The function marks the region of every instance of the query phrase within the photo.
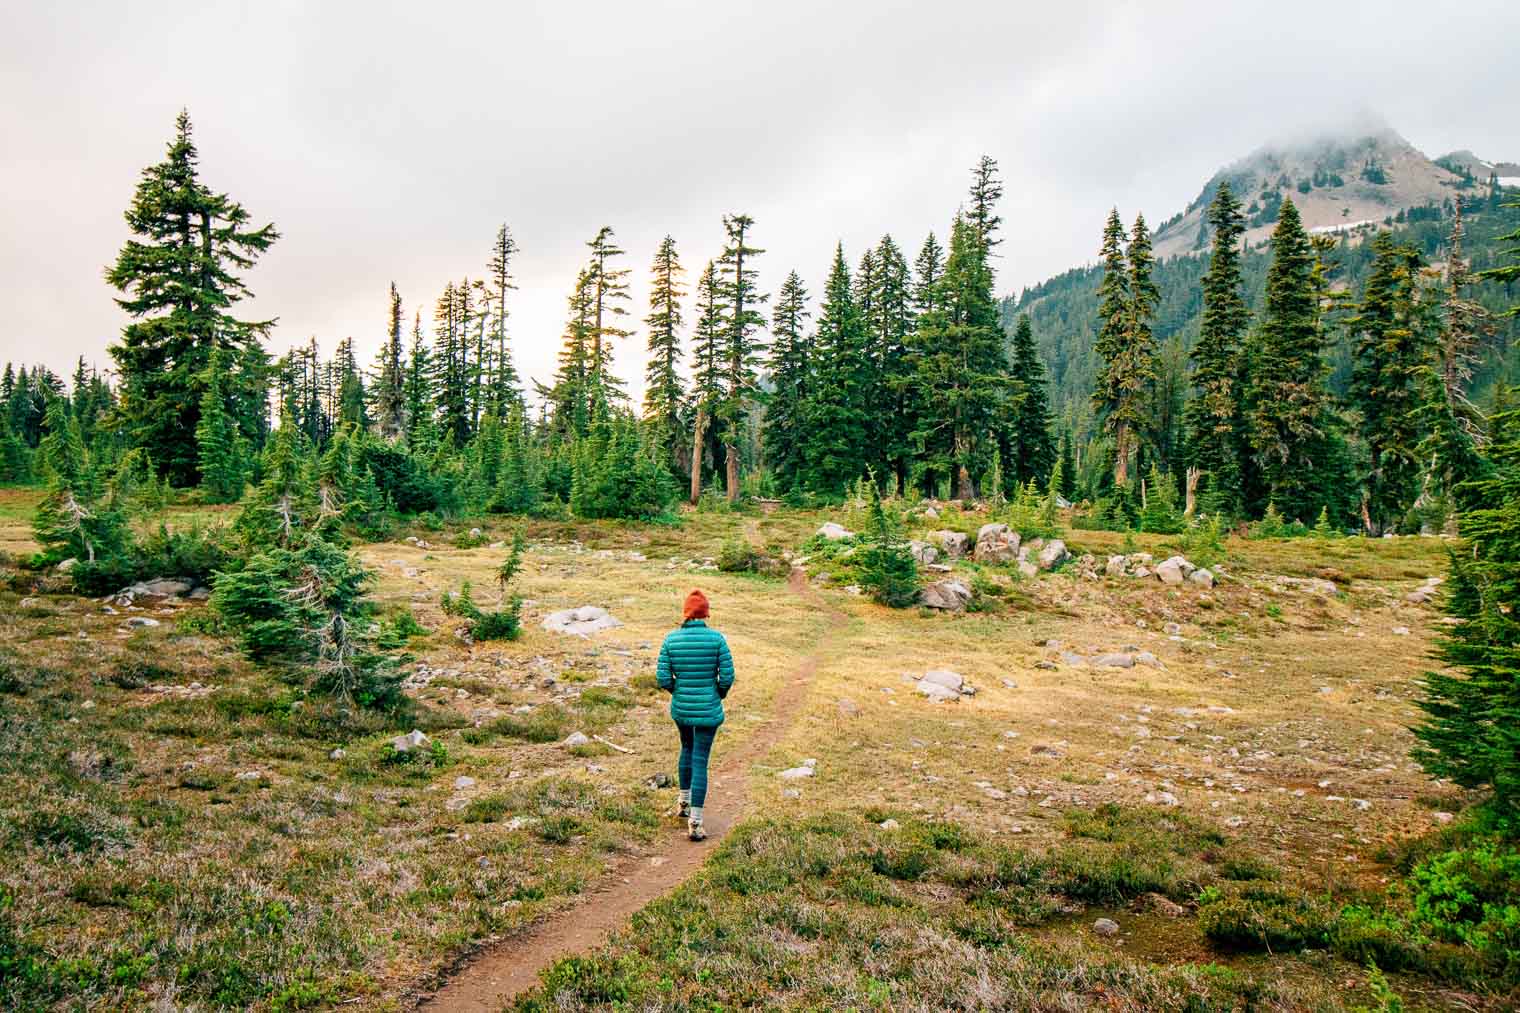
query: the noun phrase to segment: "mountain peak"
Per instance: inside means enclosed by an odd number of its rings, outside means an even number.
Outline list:
[[[1363,112],[1339,127],[1322,128],[1270,143],[1216,172],[1186,210],[1164,223],[1155,234],[1157,256],[1173,256],[1206,250],[1210,237],[1203,217],[1221,182],[1227,182],[1245,207],[1248,243],[1264,242],[1274,226],[1283,200],[1291,197],[1310,231],[1339,232],[1373,226],[1403,210],[1430,205],[1442,206],[1457,193],[1483,185],[1488,177],[1465,169],[1466,162],[1432,161],[1377,115]]]

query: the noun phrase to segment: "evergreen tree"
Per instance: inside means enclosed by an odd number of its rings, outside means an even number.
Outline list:
[[[592,369],[592,344],[595,327],[595,277],[592,269],[582,269],[568,302],[569,312],[554,384],[551,388],[540,390],[550,408],[555,432],[564,439],[571,440],[585,435],[597,412],[601,391],[596,387]]]
[[[806,416],[814,381],[812,341],[806,335],[808,294],[798,274],[792,270],[781,287],[773,311],[771,331],[773,337],[769,358],[769,377],[772,389],[765,417],[764,434],[767,461],[781,489],[787,491],[798,489],[803,482],[811,433]]]
[[[657,249],[651,270],[650,311],[644,322],[648,325],[646,380],[643,416],[660,459],[677,475],[680,471],[678,464],[685,450],[685,426],[682,418],[685,392],[679,369],[682,352],[679,332],[683,325],[681,300],[685,294],[682,278],[685,272],[680,263],[674,239],[667,234]]]
[[[1483,464],[1477,448],[1482,426],[1481,414],[1466,394],[1472,378],[1478,337],[1492,326],[1487,309],[1468,295],[1473,279],[1463,248],[1465,230],[1461,199],[1455,202],[1444,280],[1444,301],[1436,359],[1426,371],[1427,404],[1423,414],[1427,433],[1421,452],[1427,463],[1428,490],[1450,501],[1463,484],[1481,475]]]
[[[899,487],[906,487],[913,450],[910,388],[909,345],[915,321],[913,306],[913,280],[908,263],[890,234],[881,239],[873,254],[874,275],[869,297],[862,307],[872,374],[867,391],[870,457],[879,474]]]
[[[512,405],[522,402],[522,394],[519,388],[519,377],[511,357],[507,339],[507,292],[517,287],[512,283],[511,262],[519,247],[505,222],[499,228],[493,242],[487,268],[486,303],[490,311],[491,331],[494,346],[487,404],[489,410],[499,417],[506,417]]]
[[[916,410],[914,444],[921,448],[920,475],[932,482],[943,478],[953,482],[956,497],[970,499],[977,495],[973,477],[983,472],[999,454],[995,431],[1017,406],[1018,393],[1010,373],[1006,345],[993,292],[993,277],[983,236],[959,215],[952,225],[950,246],[943,273],[926,296],[931,308],[918,317],[913,341],[911,386]]]
[[[915,261],[913,285],[913,307],[916,314],[921,315],[940,306],[940,282],[944,269],[944,252],[932,231],[926,238]]]
[[[433,413],[434,394],[433,389],[433,367],[428,347],[423,339],[419,313],[414,316],[412,342],[407,367],[403,395],[405,406],[405,426],[408,445],[414,450],[427,449],[434,438]]]
[[[406,429],[407,412],[405,384],[406,378],[403,356],[403,328],[402,301],[394,281],[390,284],[387,336],[379,355],[373,393],[375,421],[383,438],[393,440],[399,438]]]
[[[227,408],[224,382],[225,358],[221,349],[213,349],[204,379],[199,418],[195,434],[198,452],[198,467],[201,477],[201,490],[206,501],[213,503],[229,503],[241,498],[244,482],[243,462],[245,447],[237,432],[235,422]]]
[[[1199,337],[1192,350],[1194,395],[1184,411],[1186,464],[1204,476],[1206,493],[1215,510],[1238,516],[1244,507],[1241,470],[1242,394],[1238,384],[1242,360],[1241,346],[1250,316],[1241,292],[1241,237],[1246,229],[1240,203],[1224,180],[1210,205],[1207,220],[1214,236],[1210,260],[1202,285],[1203,309]]]
[[[1073,456],[1071,435],[1069,431],[1063,431],[1060,442],[1059,465],[1060,482],[1058,488],[1060,495],[1069,502],[1075,502],[1077,490],[1076,483],[1076,468]]]
[[[805,445],[805,484],[813,490],[834,495],[841,495],[866,472],[870,431],[867,398],[868,373],[865,368],[865,329],[856,302],[849,269],[840,243],[837,248],[825,287],[813,343],[815,354],[815,376],[803,410]]]
[[[32,477],[31,456],[29,449],[12,428],[8,416],[0,412],[0,484],[17,485],[30,482]]]
[[[909,607],[918,600],[920,585],[916,561],[902,535],[901,522],[883,503],[878,484],[873,477],[869,482],[870,494],[868,541],[861,553],[860,583],[878,603],[895,608]]]
[[[1099,290],[1099,330],[1094,350],[1104,363],[1095,383],[1093,403],[1114,443],[1114,484],[1127,485],[1130,459],[1146,420],[1148,396],[1154,376],[1153,346],[1148,322],[1155,303],[1155,290],[1150,278],[1149,240],[1142,215],[1137,218],[1128,258],[1124,246],[1124,230],[1115,208],[1106,222],[1100,254],[1103,262],[1103,275]]]
[[[1510,245],[1504,256],[1515,263],[1506,264],[1478,273],[1477,278],[1501,282],[1508,286],[1520,279],[1520,228],[1512,232],[1500,237],[1499,241]],[[1509,311],[1509,315],[1520,315],[1520,303],[1516,303]],[[1520,207],[1520,201],[1512,201],[1502,206],[1511,208]]]
[[[1052,435],[1045,369],[1035,344],[1028,314],[1020,316],[1014,331],[1011,369],[1020,396],[1012,420],[1009,443],[1010,478],[1022,484],[1032,481],[1044,485],[1057,461],[1056,446]]]
[[[1263,314],[1254,349],[1247,425],[1249,441],[1268,497],[1286,517],[1297,519],[1314,517],[1325,503],[1327,493],[1322,484],[1328,465],[1324,456],[1332,439],[1320,316],[1317,257],[1292,199],[1284,199],[1272,240],[1272,260],[1269,268]]]
[[[200,386],[213,346],[230,351],[229,394],[236,405],[240,432],[251,441],[262,439],[265,357],[261,343],[274,321],[251,322],[237,319],[230,311],[249,292],[237,273],[250,267],[280,236],[271,224],[251,229],[247,210],[224,194],[217,194],[200,182],[189,114],[180,112],[165,161],[145,169],[125,218],[132,234],[105,277],[124,296],[116,301],[133,319],[122,331],[121,341],[110,349],[121,379],[121,419],[132,445],[144,448],[175,485],[194,485],[198,480],[194,433],[199,420]]]
[[[1417,289],[1424,260],[1414,248],[1396,245],[1387,232],[1380,232],[1373,240],[1374,262],[1357,314],[1347,322],[1356,339],[1355,360],[1349,399],[1360,415],[1359,433],[1366,462],[1362,477],[1363,519],[1369,535],[1375,536],[1394,527],[1412,505],[1419,491],[1422,462],[1420,451],[1422,411],[1430,387],[1424,382],[1434,351],[1427,310]]]
[[[972,171],[973,179],[966,218],[990,256],[994,247],[1002,242],[995,235],[1003,220],[994,211],[1003,194],[1002,182],[997,176],[998,163],[984,154]]]
[[[712,425],[720,408],[723,396],[724,352],[727,334],[725,307],[714,263],[709,261],[699,279],[696,294],[697,319],[694,329],[694,349],[695,365],[692,395],[694,410],[692,476],[690,500],[695,503],[700,495],[706,462],[710,459],[716,460],[717,448],[713,445],[717,427]]]
[[[1509,833],[1520,827],[1520,411],[1495,412],[1490,474],[1473,482],[1464,498],[1477,505],[1459,518],[1462,549],[1451,553],[1451,575],[1445,589],[1445,611],[1457,621],[1441,634],[1437,653],[1449,669],[1426,674],[1426,695],[1420,705],[1428,717],[1414,732],[1423,744],[1415,756],[1428,772],[1468,788],[1488,788],[1493,793],[1489,805]]]
[[[33,518],[33,535],[43,548],[41,557],[49,563],[72,557],[81,567],[109,567],[130,548],[130,534],[123,504],[108,492],[82,441],[77,420],[69,413],[67,400],[55,397],[49,402],[38,456],[48,489]],[[85,577],[81,571],[75,580]]]
[[[723,221],[728,240],[719,260],[721,297],[728,311],[725,356],[724,398],[717,413],[723,425],[727,498],[730,503],[738,501],[740,473],[739,444],[740,433],[757,390],[756,366],[764,350],[764,344],[755,334],[766,323],[759,310],[769,297],[759,291],[753,259],[765,251],[748,245],[748,237],[754,221],[747,214],[725,215]]]
[[[588,378],[593,400],[612,399],[622,383],[607,369],[615,339],[627,337],[633,332],[617,326],[616,320],[629,312],[620,303],[629,299],[627,278],[629,269],[613,267],[613,261],[625,253],[613,242],[613,229],[604,225],[587,245],[591,251],[591,259],[587,269],[590,285],[591,317]]]

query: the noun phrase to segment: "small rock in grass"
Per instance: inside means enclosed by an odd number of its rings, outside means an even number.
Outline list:
[[[801,797],[801,793],[800,790],[793,788],[788,788],[783,790],[782,795],[784,798],[793,799],[797,799]]]
[[[160,625],[160,621],[147,617],[139,616],[129,617],[125,624],[127,627],[140,628],[156,627]]]
[[[817,536],[833,541],[854,538],[854,533],[834,522],[827,522],[818,529]]]
[[[1397,636],[1408,636],[1410,633],[1410,629],[1405,626],[1397,626],[1392,628],[1391,633]]]
[[[463,790],[475,786],[476,780],[471,777],[461,775],[454,780],[454,788],[457,790]]]
[[[415,729],[406,735],[395,737],[391,744],[396,753],[407,753],[413,750],[429,746],[432,742],[426,735],[419,730]]]
[[[1177,918],[1186,915],[1186,908],[1158,893],[1152,892],[1144,895],[1143,899],[1149,908],[1157,913],[1169,918]]]
[[[577,731],[572,733],[563,741],[563,745],[570,748],[587,745],[593,741],[583,732]]]
[[[1114,920],[1107,918],[1099,918],[1093,924],[1092,928],[1095,933],[1102,937],[1111,938],[1119,934],[1119,926]]]
[[[1110,653],[1097,656],[1092,659],[1092,665],[1103,667],[1132,668],[1136,660],[1135,656],[1127,653]]]
[[[1444,825],[1450,824],[1455,819],[1454,814],[1442,811],[1437,811],[1432,814],[1433,819],[1439,824]]]
[[[894,831],[900,828],[899,822],[893,818],[889,818],[879,824],[880,829],[890,831]]]
[[[797,767],[789,768],[778,773],[778,777],[787,780],[794,780],[813,777],[815,773],[814,766],[803,765]]]
[[[346,756],[346,750],[340,747],[332,750],[329,755],[330,759],[336,761],[344,759]]]

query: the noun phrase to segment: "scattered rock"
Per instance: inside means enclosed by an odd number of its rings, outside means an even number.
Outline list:
[[[793,788],[787,788],[782,791],[782,797],[790,799],[798,799],[802,796],[800,790]]]
[[[831,541],[846,540],[854,537],[854,533],[834,522],[829,522],[822,525],[815,534]]]
[[[957,580],[942,580],[928,584],[920,591],[919,604],[927,608],[958,612],[963,611],[974,597],[969,587]]]
[[[623,622],[615,618],[604,608],[588,605],[582,607],[554,612],[546,616],[542,622],[542,627],[549,631],[581,636],[589,636],[598,632],[623,626]]]
[[[1164,625],[1163,632],[1170,636],[1180,635],[1182,631],[1182,627],[1178,623],[1172,622]]]
[[[673,783],[667,771],[659,771],[647,779],[645,783],[649,787],[655,789],[662,789],[670,787]]]
[[[1065,664],[1076,667],[1084,666],[1088,662],[1085,657],[1069,651],[1062,651],[1059,656]]]
[[[159,621],[148,617],[138,616],[134,616],[127,619],[124,626],[134,628],[141,628],[156,627],[160,625]]]
[[[814,766],[805,764],[803,765],[786,769],[778,773],[778,777],[784,780],[795,780],[808,778],[812,778],[815,774]]]
[[[968,536],[962,532],[947,530],[940,530],[931,533],[929,537],[937,541],[948,559],[952,561],[961,559],[966,555],[969,542]]]
[[[1017,569],[1021,576],[1027,579],[1037,577],[1040,571],[1036,565],[1026,560],[1020,560],[1017,565]]]
[[[848,718],[854,718],[859,716],[861,712],[859,705],[850,699],[844,698],[837,701],[837,708],[841,717]]]
[[[946,670],[930,670],[918,681],[933,683],[957,693],[963,692],[965,687],[964,677],[954,671]]]
[[[396,753],[407,753],[415,749],[425,748],[431,744],[431,740],[419,730],[415,729],[406,735],[395,737],[391,744]]]
[[[898,821],[892,818],[889,818],[879,824],[880,829],[890,831],[894,831],[899,829],[900,825]]]
[[[1410,629],[1405,626],[1397,626],[1392,628],[1391,633],[1397,636],[1406,636],[1410,635]]]
[[[938,550],[926,542],[912,539],[909,543],[909,550],[916,561],[923,565],[932,565],[938,560]]]
[[[1122,576],[1125,572],[1127,564],[1127,560],[1125,556],[1121,554],[1109,555],[1105,567],[1106,576]]]
[[[1442,811],[1432,812],[1432,817],[1438,824],[1445,825],[1450,824],[1455,819],[1454,814]]]
[[[1188,578],[1190,582],[1197,584],[1205,588],[1212,588],[1215,583],[1215,576],[1208,568],[1199,568],[1192,573]]]
[[[456,790],[462,790],[474,787],[477,782],[474,778],[467,776],[461,775],[454,780],[453,785]]]
[[[1059,539],[1053,539],[1038,550],[1036,563],[1040,570],[1049,570],[1068,561],[1072,557],[1063,540]]]
[[[1099,918],[1093,924],[1092,929],[1095,934],[1105,938],[1111,938],[1118,935],[1120,930],[1118,925],[1114,920],[1107,918]]]
[[[257,781],[263,777],[262,772],[257,770],[241,771],[234,776],[236,780],[244,782]]]
[[[931,702],[937,703],[944,702],[955,702],[959,700],[962,694],[956,689],[952,689],[938,683],[923,679],[919,679],[915,688]]]
[[[1128,653],[1116,652],[1098,655],[1091,659],[1091,663],[1096,666],[1103,667],[1132,668],[1136,661],[1136,657]]]
[[[577,731],[570,734],[562,743],[566,748],[572,748],[591,744],[592,739],[583,732]]]
[[[1152,892],[1144,895],[1141,899],[1150,910],[1169,918],[1178,918],[1183,916],[1188,912],[1183,906],[1157,893]]]
[[[346,750],[340,747],[334,749],[329,753],[329,758],[334,761],[338,761],[343,760],[346,756]]]
[[[1162,668],[1163,666],[1160,660],[1154,653],[1147,651],[1141,651],[1133,656],[1134,663],[1156,668]]]
[[[1006,524],[996,523],[987,523],[979,529],[974,555],[975,562],[981,563],[1006,564],[1017,560],[1020,546],[1020,534],[1012,531]]]
[[[1155,568],[1155,574],[1163,583],[1175,586],[1180,585],[1197,569],[1184,556],[1175,555],[1159,563]]]
[[[56,569],[58,573],[68,573],[78,564],[78,560],[72,557],[63,560],[57,564]]]

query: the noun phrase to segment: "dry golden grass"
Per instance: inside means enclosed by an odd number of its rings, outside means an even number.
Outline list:
[[[820,589],[824,607],[846,613],[842,626],[777,580],[705,569],[724,541],[741,536],[779,552],[805,542],[825,515],[787,510],[769,515],[688,514],[680,527],[534,522],[518,592],[528,599],[521,641],[466,645],[438,602],[467,579],[488,608],[504,549],[454,549],[449,532],[412,531],[428,548],[400,540],[359,548],[380,579],[375,595],[384,614],[409,607],[430,633],[410,647],[427,674],[415,681],[421,726],[447,750],[441,763],[386,764],[384,742],[408,729],[363,716],[343,719],[299,685],[251,668],[225,642],[176,631],[177,606],[158,627],[128,635],[95,601],[28,594],[25,577],[0,598],[0,652],[18,681],[0,700],[7,749],[0,765],[6,822],[0,884],[15,897],[10,917],[56,957],[92,959],[58,1001],[130,1007],[152,999],[239,1005],[357,1000],[358,1008],[392,1008],[479,940],[510,932],[594,883],[612,854],[673,846],[656,817],[673,799],[643,786],[655,771],[674,773],[675,737],[651,678],[656,649],[692,586],[707,591],[739,666],[718,755],[753,731],[780,685],[811,655],[820,663],[801,717],[753,773],[754,814],[789,822],[828,809],[953,818],[983,833],[1040,846],[1060,839],[1062,814],[1109,802],[1172,810],[1223,828],[1229,839],[1292,875],[1336,888],[1378,881],[1380,846],[1432,826],[1432,809],[1457,809],[1464,799],[1426,779],[1408,758],[1418,676],[1427,663],[1432,610],[1403,604],[1402,593],[1444,568],[1439,540],[1228,542],[1224,567],[1234,577],[1209,592],[1123,578],[1083,580],[1066,571],[1027,581],[987,572],[1010,589],[1002,610],[951,617],[885,609],[833,586]],[[521,706],[616,742],[571,750],[490,731]],[[538,623],[550,610],[601,604],[626,624],[589,641],[547,632]],[[33,493],[0,490],[0,550],[24,554]],[[935,667],[957,670],[980,690],[957,704],[929,704],[909,681]],[[1061,650],[1090,655],[1129,648],[1154,652],[1161,667],[1097,668],[1064,663]],[[1312,576],[1324,565],[1338,569],[1341,592],[1325,598],[1273,580],[1273,575]],[[1120,535],[1070,532],[1072,551],[1118,552]],[[814,779],[787,783],[770,775],[809,757],[819,760]],[[1168,539],[1137,536],[1138,547],[1163,555]],[[492,518],[486,536],[507,540],[512,524]],[[975,527],[970,515],[920,525]],[[145,952],[149,965],[119,970]]]

